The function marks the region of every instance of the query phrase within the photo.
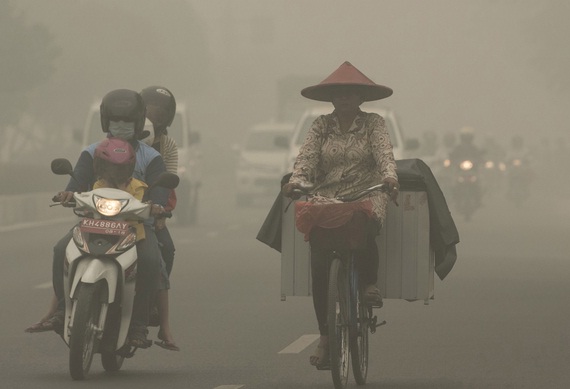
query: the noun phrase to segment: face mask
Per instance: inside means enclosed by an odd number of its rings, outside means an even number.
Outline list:
[[[109,131],[113,137],[116,137],[128,141],[133,139],[135,134],[135,123],[131,122],[117,121],[110,121],[109,127]]]

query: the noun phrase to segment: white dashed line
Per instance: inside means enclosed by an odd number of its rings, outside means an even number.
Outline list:
[[[37,289],[47,289],[52,287],[52,283],[51,281],[49,282],[43,283],[35,286],[34,288]]]
[[[243,385],[222,385],[215,388],[213,389],[239,389],[245,386]]]
[[[308,335],[303,335],[298,339],[279,352],[278,354],[294,354],[299,353],[309,346],[321,336],[317,334],[310,334]]]

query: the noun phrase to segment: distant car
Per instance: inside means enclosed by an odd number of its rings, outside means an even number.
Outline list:
[[[326,106],[318,106],[306,109],[302,114],[296,125],[292,136],[290,140],[287,156],[283,162],[281,176],[291,172],[300,148],[304,141],[311,125],[319,116],[332,113],[333,107],[328,105]],[[372,113],[376,113],[384,118],[391,141],[395,159],[403,159],[408,157],[407,151],[415,149],[419,147],[419,142],[415,139],[406,139],[402,129],[393,110],[388,108],[366,107],[362,107],[362,111]]]
[[[294,127],[294,123],[272,122],[258,124],[248,130],[241,144],[236,147],[239,153],[236,171],[236,201],[238,205],[250,205],[256,197],[274,196],[280,189],[282,162],[287,155],[290,136]]]
[[[183,224],[193,224],[197,222],[199,194],[202,181],[202,169],[201,152],[198,147],[200,140],[200,134],[191,129],[186,107],[183,102],[177,102],[176,113],[173,121],[168,130],[168,135],[174,139],[178,148],[178,174],[180,178],[180,183],[176,190],[177,206],[173,213],[177,221]],[[102,140],[105,136],[101,129],[99,103],[94,103],[90,108],[83,128],[78,132],[78,137],[83,147]]]

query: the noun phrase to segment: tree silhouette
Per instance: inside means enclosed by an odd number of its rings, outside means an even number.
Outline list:
[[[8,125],[16,123],[27,106],[29,93],[46,80],[54,73],[54,61],[59,53],[59,49],[53,42],[52,36],[45,26],[38,24],[27,24],[24,14],[16,12],[10,1],[0,1],[0,56],[2,60],[0,64],[0,105],[2,112],[0,116],[0,130]]]

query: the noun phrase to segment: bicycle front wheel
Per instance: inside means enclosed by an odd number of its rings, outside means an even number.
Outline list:
[[[354,378],[358,385],[363,385],[366,383],[368,367],[369,347],[370,308],[362,301],[362,296],[358,287],[358,283],[356,281],[353,285],[353,296],[358,296],[353,301],[355,316],[355,325],[351,334],[350,347],[353,369]]]
[[[328,315],[327,320],[329,339],[329,348],[331,372],[335,389],[344,389],[347,384],[349,373],[350,360],[349,337],[349,317],[350,313],[349,308],[350,294],[348,278],[346,270],[340,258],[334,258],[330,267],[328,293]]]

